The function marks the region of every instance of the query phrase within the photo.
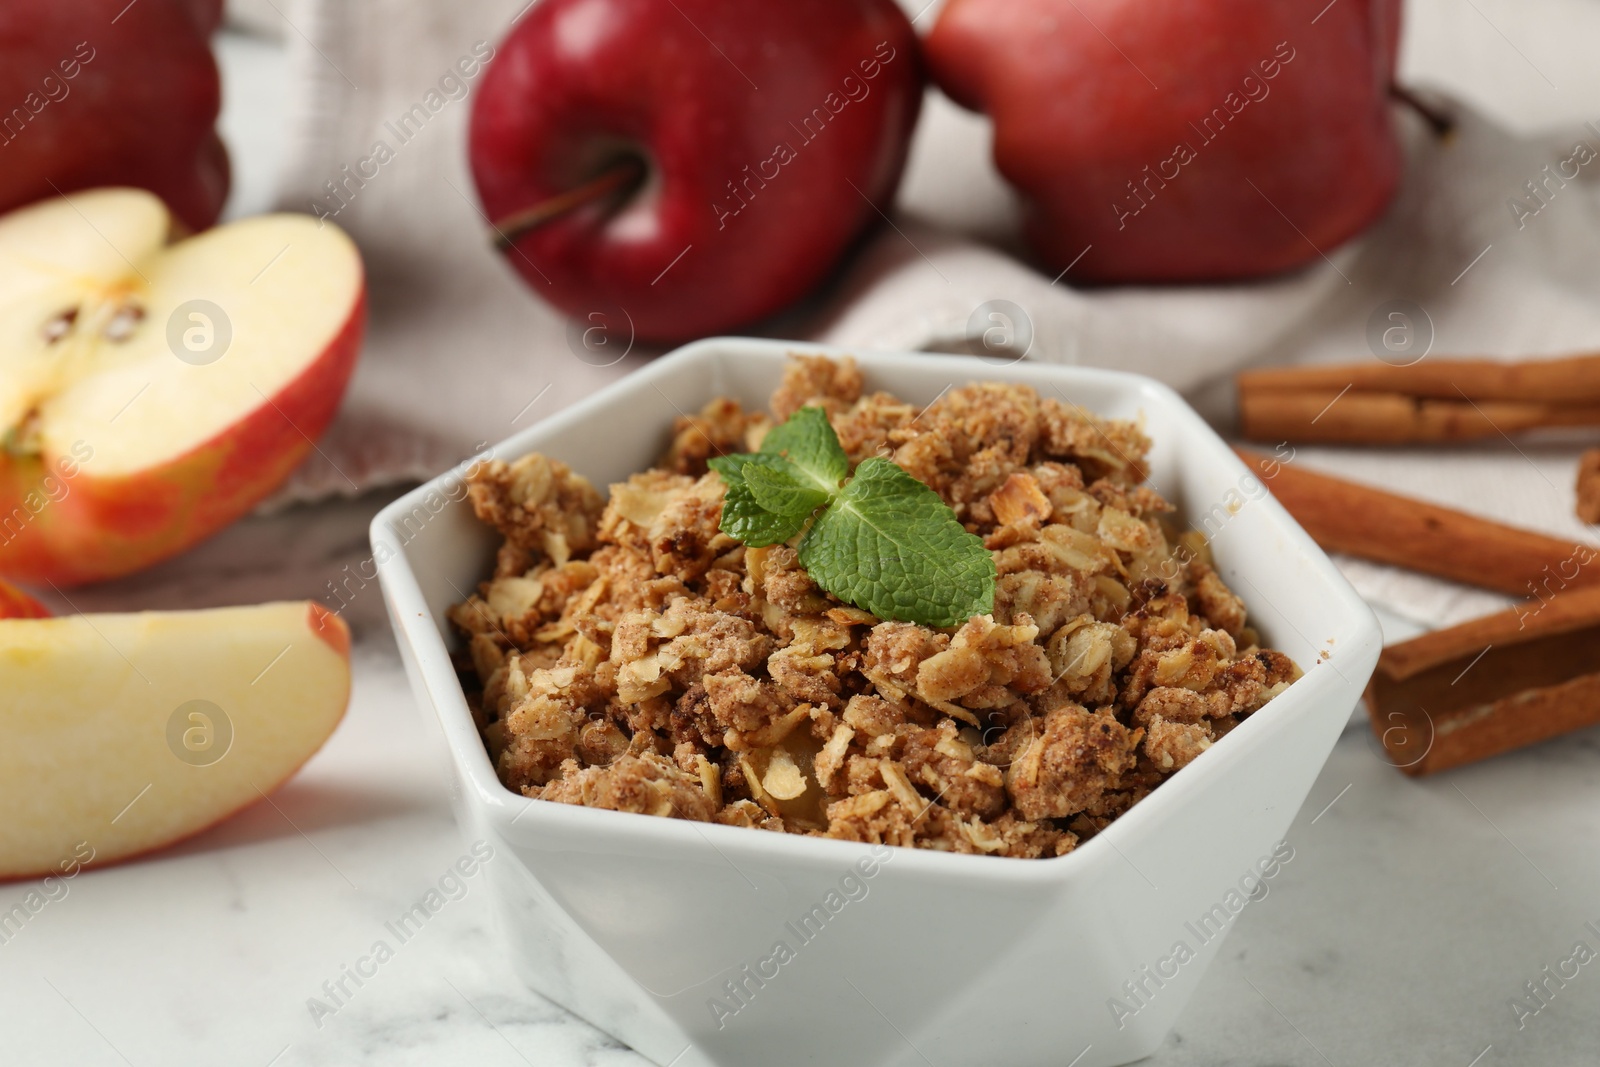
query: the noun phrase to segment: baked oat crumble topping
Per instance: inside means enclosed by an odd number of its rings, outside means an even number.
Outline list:
[[[560,461],[538,455],[483,464],[468,476],[474,512],[504,536],[493,576],[449,617],[468,640],[458,667],[497,772],[509,789],[547,801],[892,845],[1027,858],[1061,855],[1099,831],[1282,690],[1301,673],[1285,654],[1260,648],[1242,605],[1213,568],[1202,536],[1172,531],[1169,504],[1144,483],[1149,441],[1136,423],[1102,419],[1022,385],[976,383],[949,390],[925,410],[882,392],[869,393],[854,361],[797,356],[764,414],[722,397],[676,425],[661,464],[601,493]],[[992,553],[997,571],[994,612],[944,630],[878,619],[819,590],[789,544],[749,549],[719,529],[724,486],[707,459],[757,448],[768,429],[808,404],[824,409],[852,463],[883,455],[934,490]]]

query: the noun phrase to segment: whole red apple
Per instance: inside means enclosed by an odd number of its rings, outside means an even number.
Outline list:
[[[219,75],[207,41],[221,17],[222,0],[6,0],[0,7],[0,212],[62,192],[107,185],[135,186],[158,194],[187,229],[200,230],[216,221],[228,191],[229,171],[226,153],[213,128],[220,106]]]
[[[922,75],[914,31],[893,0],[791,0],[782,4],[737,0],[543,0],[509,32],[480,86],[470,125],[471,162],[484,209],[509,243],[508,259],[537,293],[581,321],[620,310],[641,340],[675,341],[728,329],[776,312],[818,284],[856,237],[890,205],[921,102]]]
[[[1397,187],[1402,161],[1388,106],[1399,33],[1399,0],[1306,0],[1204,0],[1169,5],[1124,0],[949,0],[925,45],[934,80],[956,101],[993,116],[996,166],[1027,198],[1029,240],[1052,272],[1072,267],[1072,281],[1151,282],[1240,279],[1282,271],[1315,260],[1365,228],[1385,210]]]

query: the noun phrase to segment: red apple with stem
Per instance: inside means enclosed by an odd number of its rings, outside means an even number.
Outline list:
[[[955,101],[993,116],[996,166],[1026,198],[1028,237],[1049,271],[1071,270],[1072,281],[1125,283],[1230,280],[1265,275],[1318,260],[1382,215],[1397,188],[1402,162],[1389,111],[1401,15],[1398,0],[1306,0],[1216,0],[1156,5],[1130,0],[950,0],[930,34],[925,48],[933,78]]]
[[[543,0],[512,29],[480,84],[470,127],[471,164],[482,203],[512,264],[538,294],[575,317],[619,314],[642,340],[670,342],[725,330],[776,312],[814,287],[893,198],[921,101],[922,75],[914,31],[893,0],[795,0],[783,4],[728,0]]]
[[[220,105],[220,83],[208,40],[221,19],[222,0],[6,0],[0,7],[0,212],[64,192],[109,185],[141,187],[158,194],[188,230],[210,227],[221,211],[229,186],[228,159],[214,128]]]

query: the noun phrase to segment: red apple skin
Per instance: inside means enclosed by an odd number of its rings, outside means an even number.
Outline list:
[[[81,470],[64,479],[67,490],[20,526],[20,533],[0,535],[0,576],[64,587],[121,577],[178,554],[245,515],[289,476],[336,414],[360,352],[366,317],[365,284],[357,304],[324,353],[296,378],[240,422],[160,468],[127,477],[96,479]],[[0,452],[0,523],[32,493],[44,493],[43,480],[71,457],[44,456],[23,461]]]
[[[482,80],[472,114],[469,149],[476,183],[487,216],[497,221],[588,181],[619,151],[630,147],[647,157],[660,188],[635,197],[629,208],[647,214],[647,233],[631,232],[614,205],[591,204],[525,234],[506,255],[536,294],[577,318],[620,306],[642,341],[673,342],[730,329],[776,312],[814,287],[893,198],[921,102],[923,78],[915,33],[893,0],[792,0],[783,4],[730,0],[543,0],[513,27]],[[820,107],[828,120],[810,141],[801,122]],[[782,144],[795,154],[788,163],[767,163]],[[728,188],[749,179],[743,206]],[[876,64],[876,77],[866,78],[862,64]]]
[[[48,618],[50,613],[34,599],[8,583],[0,581],[0,619],[11,618]]]
[[[220,105],[220,81],[208,40],[221,18],[221,0],[86,0],[6,0],[0,7],[0,109],[0,213],[60,193],[100,186],[136,186],[158,194],[187,228],[196,232],[213,224],[223,207],[229,184],[229,160],[214,127]]]
[[[1094,283],[1222,281],[1274,274],[1318,259],[1381,217],[1396,191],[1403,164],[1388,104],[1399,40],[1399,0],[1346,0],[1330,7],[1268,0],[1222,0],[1153,6],[1133,0],[1079,0],[1072,6],[1045,0],[950,0],[925,43],[933,79],[958,102],[993,116],[995,164],[1027,200],[1027,233],[1038,256],[1051,272],[1073,266],[1070,281]],[[1219,106],[1230,119],[1209,141],[1195,128]],[[1167,164],[1181,143],[1194,151],[1188,164]],[[1233,115],[1224,104],[1230,92],[1247,103]],[[1279,62],[1276,77],[1265,79],[1260,63]],[[1267,95],[1250,100],[1245,77]]]

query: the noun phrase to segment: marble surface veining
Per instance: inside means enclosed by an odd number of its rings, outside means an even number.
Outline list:
[[[359,590],[343,613],[355,631],[353,707],[330,743],[272,799],[169,851],[106,870],[84,872],[0,946],[0,1065],[285,1066],[430,1064],[643,1065],[643,1058],[519,985],[500,946],[486,893],[475,881],[402,944],[385,928],[469,849],[451,820],[443,753],[410,697],[375,584]],[[1571,964],[1578,941],[1599,952],[1600,880],[1599,731],[1590,731],[1428,781],[1410,781],[1385,763],[1363,720],[1353,719],[1288,836],[1295,856],[1244,911],[1174,1032],[1150,1063],[1159,1067],[1362,1067],[1373,1064],[1439,1064],[1445,1067],[1592,1064],[1600,1053],[1600,964]],[[54,599],[53,609],[96,611],[210,606],[282,598],[329,598],[328,585],[367,558],[366,523],[384,499],[377,495],[245,521],[185,557],[136,577]],[[332,1010],[327,990],[381,938],[395,951]],[[0,909],[8,909],[30,885],[0,885]],[[1527,982],[1542,983],[1542,1000],[1530,999]]]

